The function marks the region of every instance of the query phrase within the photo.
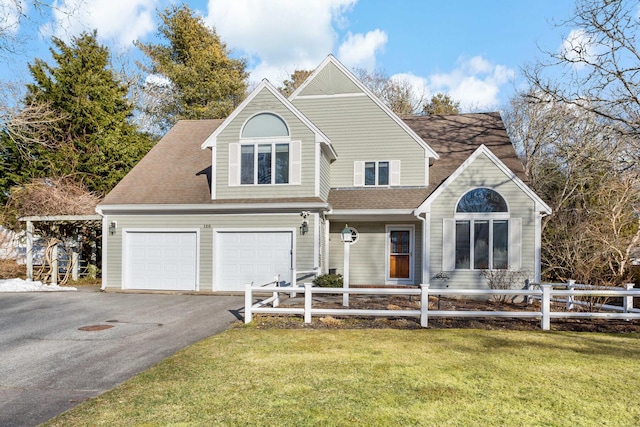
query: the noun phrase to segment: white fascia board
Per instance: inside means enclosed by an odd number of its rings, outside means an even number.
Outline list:
[[[263,79],[261,83],[251,93],[224,121],[204,142],[201,146],[201,148],[211,147],[215,146],[217,142],[217,138],[224,130],[240,113],[243,109],[247,107],[262,90],[267,90],[279,100],[285,108],[286,108],[310,129],[314,134],[315,138],[315,142],[325,144],[334,160],[338,157],[331,144],[330,139],[305,116],[266,79]]]
[[[25,216],[17,219],[22,222],[28,221],[35,222],[44,221],[42,222],[51,221],[94,221],[101,220],[103,215],[96,209],[97,215],[69,215],[37,216]]]
[[[366,216],[389,215],[414,215],[414,209],[343,209],[345,210],[337,209],[333,209],[327,213],[327,216]]]
[[[313,202],[303,202],[299,203],[291,202],[285,203],[240,203],[218,204],[163,204],[107,205],[99,206],[101,212],[110,214],[127,213],[182,213],[189,212],[206,214],[207,213],[215,214],[230,211],[246,211],[257,212],[262,211],[269,212],[285,210],[315,210],[326,211],[330,209],[329,203]]]
[[[430,204],[453,182],[481,155],[486,155],[489,160],[497,167],[517,186],[536,203],[536,211],[551,214],[552,210],[548,205],[509,168],[483,144],[482,144],[433,192],[416,210],[416,212],[430,212]]]
[[[401,119],[361,82],[339,61],[330,53],[325,59],[303,83],[290,95],[289,100],[293,101],[299,94],[316,76],[320,71],[330,63],[334,64],[342,72],[380,108],[401,128],[425,150],[425,158],[430,158],[439,159],[439,155],[421,138]]]

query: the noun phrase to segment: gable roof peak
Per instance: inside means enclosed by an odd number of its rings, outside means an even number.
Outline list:
[[[288,100],[293,102],[305,89],[329,64],[333,65],[347,78],[363,93],[370,99],[395,122],[402,129],[425,150],[425,156],[438,159],[439,155],[421,137],[384,103],[332,54],[328,54],[327,56],[320,64],[298,88],[289,96]]]

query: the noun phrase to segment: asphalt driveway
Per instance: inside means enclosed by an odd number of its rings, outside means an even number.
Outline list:
[[[181,349],[200,340],[225,330],[242,316],[243,297],[223,296],[103,293],[93,289],[81,289],[77,292],[30,293],[0,293],[0,426],[33,426],[45,421],[86,400],[111,389]]]

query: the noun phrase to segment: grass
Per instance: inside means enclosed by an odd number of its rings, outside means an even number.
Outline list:
[[[260,329],[250,326],[230,330],[184,350],[113,390],[81,405],[49,422],[51,426],[90,425],[94,426],[169,425],[376,426],[395,425],[418,426],[635,426],[640,425],[638,394],[640,387],[640,334],[613,335],[589,333],[465,330],[392,330]]]

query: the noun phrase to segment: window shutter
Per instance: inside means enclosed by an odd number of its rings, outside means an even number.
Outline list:
[[[301,184],[301,141],[292,141],[289,146],[290,148],[290,169],[289,184],[297,185]]]
[[[229,143],[229,175],[228,179],[229,183],[229,186],[238,186],[240,182],[240,143]]]
[[[455,219],[451,218],[443,218],[443,231],[442,254],[442,271],[451,271],[455,270]]]
[[[394,160],[390,161],[390,179],[389,184],[392,186],[399,186],[400,184],[400,160]]]
[[[520,270],[521,266],[521,257],[522,235],[522,218],[511,218],[509,221],[509,270]]]
[[[360,187],[364,186],[364,168],[365,162],[363,161],[355,161],[354,164],[354,186],[356,187]]]

